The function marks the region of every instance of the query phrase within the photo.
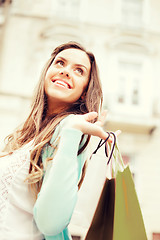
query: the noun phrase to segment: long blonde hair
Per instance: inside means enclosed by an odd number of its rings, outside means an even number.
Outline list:
[[[47,62],[41,74],[39,83],[37,87],[31,108],[31,111],[27,119],[22,126],[18,128],[15,132],[7,137],[7,143],[5,149],[9,152],[13,151],[21,147],[29,142],[34,139],[34,146],[31,152],[30,157],[30,166],[28,178],[28,182],[31,183],[32,187],[37,195],[40,190],[42,181],[43,173],[43,168],[41,156],[41,152],[45,144],[50,142],[50,140],[57,125],[64,117],[72,113],[77,114],[83,114],[88,112],[93,111],[99,112],[102,104],[102,90],[95,58],[93,54],[85,50],[80,44],[73,42],[68,42],[70,43],[63,44],[55,48],[50,58]],[[46,73],[48,69],[52,63],[57,54],[62,51],[69,48],[73,48],[78,49],[85,52],[89,58],[91,66],[89,81],[87,88],[85,91],[85,98],[79,98],[70,108],[59,114],[46,117],[47,109],[47,97],[44,90],[44,81]],[[90,137],[89,135],[85,143],[78,153],[79,154],[83,151],[89,142]],[[84,167],[81,180],[80,179],[79,188],[83,180],[85,167]]]

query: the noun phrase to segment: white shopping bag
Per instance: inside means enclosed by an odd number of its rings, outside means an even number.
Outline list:
[[[91,222],[101,193],[106,177],[106,176],[109,177],[110,171],[110,167],[106,164],[107,160],[107,159],[104,153],[104,147],[100,147],[102,148],[94,155],[94,153],[89,161],[88,159],[88,164],[86,173],[85,178],[79,191],[78,196],[78,200],[69,226],[70,232],[74,235],[78,235],[82,237],[82,240],[85,235],[89,227]],[[92,144],[92,149],[93,147],[94,151],[97,145],[96,141]],[[93,150],[90,151],[93,152]]]

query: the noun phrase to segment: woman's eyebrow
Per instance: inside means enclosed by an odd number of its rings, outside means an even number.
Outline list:
[[[75,66],[77,66],[85,68],[87,70],[89,69],[85,66],[81,64],[75,64]]]
[[[59,58],[65,61],[68,61],[64,58],[59,56],[55,59],[59,59]]]
[[[82,67],[86,69],[88,72],[88,69],[85,65],[81,64],[73,64],[76,66]],[[62,59],[62,60],[67,62],[67,59],[64,58],[60,56],[58,56],[57,59]]]

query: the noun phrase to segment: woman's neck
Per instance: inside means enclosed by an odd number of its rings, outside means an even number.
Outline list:
[[[69,108],[67,104],[67,106],[62,105],[64,106],[60,105],[58,106],[59,105],[55,104],[56,106],[51,106],[49,107],[48,105],[47,114],[46,116],[49,117],[50,116],[59,114],[65,111]]]

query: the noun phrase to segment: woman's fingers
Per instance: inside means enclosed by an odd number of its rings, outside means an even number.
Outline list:
[[[99,117],[98,121],[95,123],[96,125],[103,126],[104,123],[106,118],[107,112],[107,110],[104,110]]]
[[[121,133],[122,131],[121,130],[117,130],[116,132],[115,130],[115,135],[118,137]]]
[[[107,115],[107,110],[103,110],[99,118],[99,121],[103,123],[104,123],[105,120]]]
[[[83,133],[86,134],[87,134],[99,137],[104,140],[108,137],[108,133],[105,132],[102,127],[98,126],[97,125],[92,123],[86,122],[83,126]]]
[[[95,119],[98,115],[98,113],[96,112],[91,112],[87,113],[83,115],[85,120],[90,122],[91,121]],[[107,112],[107,110],[104,110],[99,117],[98,121],[94,124],[101,126],[103,125],[106,118]]]
[[[98,115],[98,113],[96,112],[90,112],[88,113],[87,113],[83,115],[81,116],[83,116],[85,120],[89,122],[95,119]]]
[[[90,121],[95,119],[98,115],[98,113],[96,112],[91,112],[83,115],[84,119],[85,120],[87,121],[85,125],[84,126],[83,131],[84,133],[99,137],[105,140],[108,136],[108,135],[103,129],[101,126],[102,126],[106,118],[107,111],[105,109],[101,114],[98,121],[94,123],[90,123]]]
[[[87,134],[99,137],[104,140],[108,137],[108,132],[107,134],[101,126],[102,126],[104,122],[106,117],[107,111],[103,111],[99,118],[100,119],[96,122],[94,123],[90,122],[96,118],[97,118],[98,114],[97,112],[91,112],[81,115],[74,115],[72,119],[73,120],[68,123],[68,126],[81,130],[84,134]],[[119,130],[115,132],[116,137],[117,136],[122,132]],[[108,141],[112,142],[113,140],[111,136]]]
[[[121,134],[121,130],[118,130],[114,132],[115,136],[117,137]],[[113,136],[111,135],[109,139],[107,140],[112,143],[113,140]]]

